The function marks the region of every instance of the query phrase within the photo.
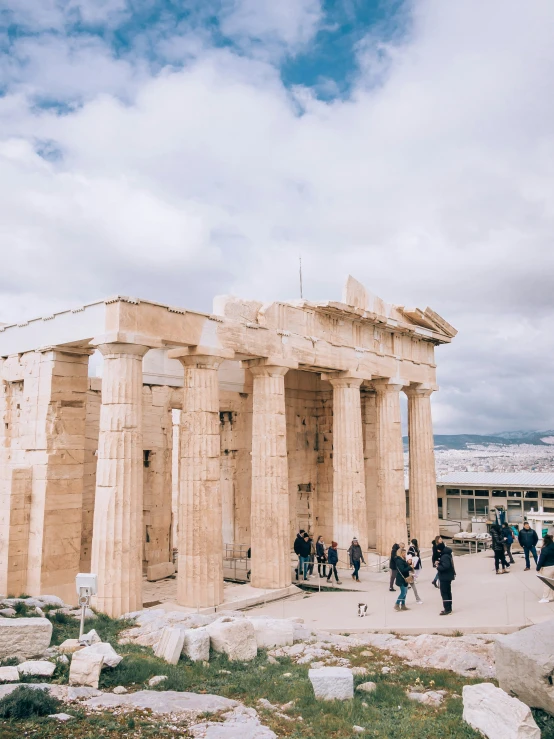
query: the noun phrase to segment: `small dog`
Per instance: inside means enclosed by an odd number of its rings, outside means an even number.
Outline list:
[[[358,615],[359,617],[363,617],[367,615],[367,604],[363,603],[359,603],[358,606]]]

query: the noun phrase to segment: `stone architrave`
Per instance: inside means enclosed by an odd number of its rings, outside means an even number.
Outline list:
[[[403,449],[400,404],[400,394],[403,384],[385,380],[377,380],[372,383],[376,391],[377,429],[377,462],[378,466],[377,491],[376,549],[379,553],[385,555],[389,553],[393,544],[402,542],[407,543],[406,506],[404,478]]]
[[[411,385],[403,389],[408,398],[409,473],[410,529],[411,538],[417,538],[420,546],[429,546],[439,530],[434,445],[430,397],[434,389],[421,385]]]
[[[179,558],[178,564],[177,600],[179,605],[197,608],[217,606],[223,602],[223,561],[222,506],[220,484],[220,429],[218,368],[222,361],[232,355],[223,349],[196,347],[170,351],[170,357],[179,359],[184,367],[184,391],[180,430],[180,473],[178,543]]]
[[[142,423],[142,358],[148,350],[148,346],[122,343],[107,343],[98,346],[104,358],[102,389],[92,550],[92,571],[98,575],[98,593],[95,599],[96,608],[115,618],[142,608],[142,528],[143,456]]]
[[[291,365],[280,364],[267,360],[254,360],[246,363],[253,376],[252,463],[251,526],[251,583],[256,588],[274,589],[287,587],[291,581],[289,510],[289,501],[284,378]]]
[[[367,549],[367,519],[361,400],[360,388],[363,378],[341,372],[341,376],[327,377],[333,388],[333,537],[341,550],[347,550],[355,535],[363,549]]]

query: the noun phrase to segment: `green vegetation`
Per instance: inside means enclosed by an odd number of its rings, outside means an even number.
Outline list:
[[[11,693],[0,700],[0,718],[19,719],[25,719],[44,716],[62,711],[62,704],[47,692],[40,689],[34,689],[23,686],[19,686]]]

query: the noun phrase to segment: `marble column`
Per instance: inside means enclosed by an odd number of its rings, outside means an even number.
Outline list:
[[[362,392],[361,396],[362,402],[362,423],[364,439],[365,483],[367,520],[368,546],[372,549],[376,547],[377,490],[378,465],[377,444],[377,425],[376,394],[372,392]]]
[[[363,379],[345,375],[328,378],[333,388],[333,539],[338,542],[339,550],[347,550],[354,536],[358,538],[363,550],[367,550],[368,545],[363,442],[361,400],[360,387]]]
[[[378,379],[372,383],[376,392],[377,452],[377,500],[376,545],[379,554],[388,555],[394,543],[407,542],[406,506],[404,478],[403,451],[400,404],[400,393],[403,385]]]
[[[439,533],[436,475],[435,469],[434,446],[430,396],[434,390],[421,385],[411,385],[403,389],[408,397],[409,468],[410,531],[412,538],[417,538],[421,547],[429,547],[433,538]]]
[[[110,343],[97,346],[104,358],[101,405],[92,550],[92,571],[98,575],[98,594],[95,599],[95,607],[113,617],[142,608],[142,563],[143,535],[142,529],[143,485],[142,392],[143,383],[142,358],[148,350],[148,346],[120,343]]]
[[[213,607],[223,603],[223,561],[222,506],[220,483],[220,430],[218,368],[224,358],[210,353],[194,353],[178,357],[184,367],[184,390],[180,429],[180,477],[178,515],[178,566],[177,601],[179,605],[197,608]]]
[[[262,360],[255,360],[247,364],[253,376],[252,460],[251,529],[251,582],[254,587],[269,589],[285,588],[291,583],[288,469],[286,435],[285,394],[284,378],[289,367],[267,364]]]

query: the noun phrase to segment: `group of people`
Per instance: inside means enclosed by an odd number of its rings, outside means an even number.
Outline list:
[[[417,539],[412,539],[407,550],[404,543],[394,544],[392,548],[389,564],[390,574],[389,591],[396,592],[394,585],[397,585],[400,591],[394,606],[395,611],[407,611],[406,600],[409,588],[413,591],[417,604],[421,605],[423,601],[419,596],[417,588],[417,579],[422,569],[422,563],[420,551]],[[443,604],[443,609],[439,615],[448,615],[452,613],[452,594],[451,585],[456,576],[452,552],[450,548],[445,545],[441,537],[437,535],[432,545],[432,565],[438,570],[432,584],[440,588]]]
[[[337,584],[343,584],[339,579],[337,569],[338,559],[338,545],[337,541],[332,541],[330,546],[326,547],[323,537],[319,536],[314,544],[314,536],[300,528],[294,543],[294,551],[299,560],[295,571],[297,581],[301,576],[305,581],[314,576],[315,560],[317,560],[319,578],[326,578],[329,583],[333,575]],[[360,583],[359,572],[361,564],[365,562],[362,549],[356,537],[354,537],[347,553],[351,567],[353,568],[352,579]],[[327,565],[329,569],[327,576]]]

